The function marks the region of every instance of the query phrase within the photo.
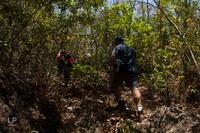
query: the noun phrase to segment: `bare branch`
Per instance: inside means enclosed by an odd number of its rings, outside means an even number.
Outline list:
[[[193,61],[197,69],[199,76],[200,74],[200,69],[196,60],[194,54],[192,50],[188,44],[185,40],[184,34],[183,34],[175,23],[168,17],[164,11],[158,4],[155,0],[153,0],[159,9],[164,15],[168,20],[171,24],[172,22],[172,24],[175,28],[179,35],[183,40],[185,45],[186,45],[186,47],[189,51],[191,55]]]

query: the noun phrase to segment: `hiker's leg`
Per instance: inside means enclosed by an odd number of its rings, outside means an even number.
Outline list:
[[[121,82],[119,78],[119,76],[117,72],[113,72],[111,76],[111,91],[115,96],[116,100],[121,99],[121,94],[120,89],[121,83],[119,82]]]
[[[114,93],[116,100],[116,101],[118,105],[117,104],[117,109],[119,109],[121,111],[125,111],[126,109],[125,102],[123,98],[122,99],[121,94],[120,85],[118,84],[119,85],[112,88],[112,92]]]
[[[69,69],[65,64],[64,73],[64,78],[65,82],[64,80],[65,84],[67,84],[70,78],[70,74]]]
[[[61,60],[58,65],[58,74],[61,81],[62,82],[63,82],[64,68],[64,64],[62,60]]]
[[[139,90],[136,86],[135,86],[131,87],[131,88],[133,96],[133,100],[135,104],[139,107],[140,106],[142,106],[141,98],[141,94]]]
[[[111,86],[111,91],[115,96],[116,100],[121,99],[120,85],[114,81],[112,81]]]
[[[133,100],[136,105],[136,115],[138,122],[141,122],[141,113],[143,112],[143,108],[141,100],[141,94],[139,90],[140,89],[135,86],[134,86],[131,88],[133,96]]]
[[[63,66],[61,62],[59,62],[58,66],[57,64],[58,70],[58,75],[61,76],[63,72]]]
[[[122,97],[121,96],[121,92],[120,88],[123,82],[122,77],[121,79],[119,72],[118,74],[117,72],[113,74],[112,77],[111,90],[115,96],[116,100],[118,104],[117,107],[120,111],[124,111],[126,110],[125,103]]]
[[[131,90],[132,91],[133,99],[133,100],[137,107],[137,111],[139,108],[139,111],[142,110],[142,104],[141,97],[142,97],[138,87],[137,86],[137,77],[134,75],[128,75],[127,77],[126,84]]]

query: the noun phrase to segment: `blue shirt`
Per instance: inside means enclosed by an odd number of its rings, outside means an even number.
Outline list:
[[[129,69],[134,69],[132,68],[137,66],[135,65],[136,59],[136,53],[134,49],[128,46],[123,44],[120,44],[118,45],[113,49],[112,54],[113,57],[116,57],[116,64],[119,65],[119,71],[129,71]]]

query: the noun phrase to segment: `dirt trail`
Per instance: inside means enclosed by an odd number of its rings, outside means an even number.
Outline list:
[[[144,133],[148,132],[175,133],[196,133],[200,132],[200,107],[194,107],[187,105],[173,104],[168,107],[162,102],[164,101],[162,97],[155,94],[151,94],[148,88],[140,86],[143,96],[143,102],[145,110],[142,116],[142,122],[138,123],[134,113],[125,113],[121,112],[114,108],[116,104],[114,100],[114,96],[109,92],[108,87],[92,88],[78,88],[78,82],[71,89],[63,87],[60,88],[60,103],[63,104],[59,106],[65,107],[61,111],[63,122],[66,123],[67,128],[67,132],[92,132],[99,133],[126,132],[140,132]],[[132,102],[131,91],[125,87],[122,94],[127,103],[130,108],[134,109]]]
[[[42,133],[48,133],[52,132],[57,133],[120,133],[152,133],[200,133],[200,106],[192,106],[188,104],[177,104],[173,103],[169,107],[164,104],[163,99],[166,98],[158,94],[153,94],[147,87],[140,86],[143,96],[144,112],[142,116],[142,123],[137,122],[134,112],[120,112],[115,108],[116,104],[114,100],[114,96],[109,91],[108,83],[102,84],[103,83],[93,85],[83,84],[83,82],[78,79],[74,79],[75,82],[70,82],[68,86],[62,86],[58,77],[54,77],[50,86],[48,86],[43,90],[39,86],[35,86],[33,90],[29,89],[16,88],[6,93],[7,88],[2,86],[0,101],[1,108],[0,111],[0,132],[17,133],[26,133],[32,130],[36,130]],[[125,87],[123,90],[123,96],[127,103],[127,107],[134,109],[132,102],[131,91]],[[9,127],[7,120],[13,114],[16,116],[18,120],[15,127]]]

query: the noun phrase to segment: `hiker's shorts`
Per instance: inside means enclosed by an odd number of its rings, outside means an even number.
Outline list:
[[[137,79],[138,77],[136,73],[130,73],[116,72],[116,71],[112,73],[111,86],[112,89],[116,89],[120,87],[123,83],[124,81],[126,85],[128,87],[132,87],[136,86],[137,82]]]

